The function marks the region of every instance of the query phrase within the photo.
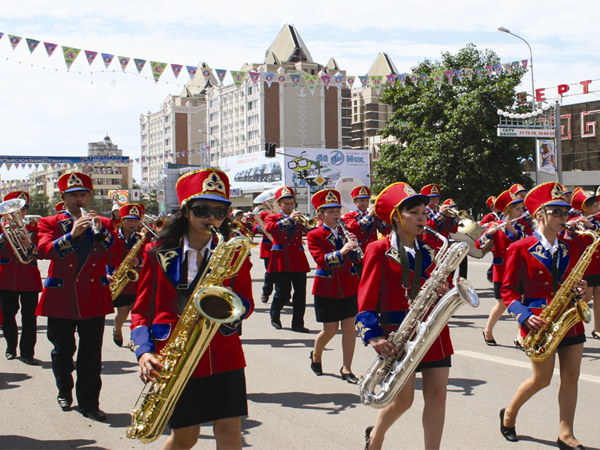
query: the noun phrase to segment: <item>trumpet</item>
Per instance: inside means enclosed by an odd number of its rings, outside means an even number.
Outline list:
[[[105,240],[105,234],[99,231],[94,219],[93,217],[90,222],[90,226],[92,231],[94,235],[94,241],[99,242],[101,242]],[[84,207],[80,207],[80,212],[81,210],[82,217],[88,216],[90,214]]]
[[[158,236],[157,232],[159,232],[163,228],[166,223],[164,219],[160,218],[153,218],[149,216],[144,216],[143,220],[140,223],[141,227],[151,233],[156,239]]]
[[[456,218],[461,219],[465,219],[469,216],[465,210],[458,210],[454,208],[450,208],[445,211],[450,215],[450,216]]]
[[[301,212],[301,215],[297,217],[296,218],[295,220],[299,223],[303,225],[306,229],[311,229],[315,228],[318,224],[318,219],[316,218],[309,218],[303,214]]]
[[[11,199],[0,203],[0,228],[4,234],[4,238],[9,244],[13,252],[20,263],[27,264],[33,261],[34,257],[30,249],[25,248],[21,241],[24,239],[31,243],[31,241],[27,232],[22,218],[20,214],[21,209],[25,206],[26,202],[22,199]]]

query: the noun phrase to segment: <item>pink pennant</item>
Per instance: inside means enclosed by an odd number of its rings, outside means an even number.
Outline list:
[[[85,50],[84,52],[86,56],[86,58],[90,66],[93,63],[98,53],[98,52],[93,51],[89,51]]]
[[[389,74],[391,75],[386,75],[388,82],[391,85],[392,89],[395,85],[396,79],[397,78],[396,74]]]
[[[180,74],[183,67],[183,65],[175,64],[171,64],[171,67],[173,71],[175,78],[177,79]]]

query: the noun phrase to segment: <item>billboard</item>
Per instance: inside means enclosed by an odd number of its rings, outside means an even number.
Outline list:
[[[278,150],[285,154],[284,160],[285,172],[285,184],[289,186],[300,187],[310,186],[313,193],[324,188],[334,188],[337,181],[342,177],[350,176],[359,180],[370,187],[369,168],[369,150],[350,150],[315,148],[283,148]],[[319,174],[316,164],[307,160],[319,162],[321,169],[320,174],[322,179],[317,178]]]
[[[221,168],[229,177],[231,187],[244,191],[261,192],[270,188],[284,185],[284,158],[281,154],[273,158],[266,158],[264,151],[226,158],[222,158]]]

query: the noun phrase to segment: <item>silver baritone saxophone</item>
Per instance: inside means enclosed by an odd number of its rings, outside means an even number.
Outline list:
[[[469,244],[457,241],[448,248],[448,241],[444,236],[428,227],[424,227],[425,231],[434,235],[443,242],[443,246],[436,258],[436,266],[416,297],[410,304],[407,315],[397,330],[388,336],[388,341],[394,345],[398,352],[397,356],[378,356],[358,383],[362,403],[379,409],[389,406],[405,384],[454,313],[464,303],[476,308],[479,304],[479,299],[473,287],[465,278],[457,277],[456,286],[440,298],[437,289],[460,264],[469,251]]]

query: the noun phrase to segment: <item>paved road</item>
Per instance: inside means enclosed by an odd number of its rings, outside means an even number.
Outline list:
[[[314,318],[311,295],[305,321],[312,334],[298,334],[290,330],[291,310],[285,311],[282,317],[284,330],[275,330],[270,325],[268,306],[258,302],[255,312],[244,324],[243,342],[248,365],[246,370],[250,414],[242,423],[244,446],[259,449],[363,449],[364,428],[374,423],[377,411],[361,404],[355,386],[341,381],[338,372],[341,365],[341,337],[337,336],[328,347],[323,360],[324,376],[316,377],[309,368],[309,353],[319,328]],[[479,293],[481,304],[479,308],[462,307],[450,323],[455,352],[449,381],[446,422],[442,447],[448,449],[509,449],[516,450],[554,448],[558,432],[558,373],[550,386],[527,403],[517,423],[517,430],[522,439],[518,444],[509,443],[500,436],[498,413],[509,401],[519,384],[530,375],[528,358],[512,346],[517,323],[506,315],[494,330],[498,348],[484,345],[480,331],[494,302],[492,286],[485,280],[485,272],[490,263],[489,255],[485,260],[470,259],[469,278]],[[128,349],[118,348],[112,342],[113,315],[107,318],[103,358],[103,389],[101,395],[101,408],[109,415],[106,423],[93,422],[74,411],[62,412],[55,401],[56,391],[50,365],[50,345],[46,337],[46,318],[39,319],[36,353],[41,365],[32,368],[19,361],[0,360],[0,449],[50,449],[61,448],[120,449],[161,448],[167,433],[154,444],[146,445],[125,438],[125,428],[130,422],[129,413],[143,387],[136,373],[137,366],[134,356]],[[598,423],[600,399],[600,342],[590,338],[585,346],[576,423],[576,436],[589,448],[600,448],[600,433]],[[422,396],[417,392],[413,406],[389,432],[385,448],[404,449],[423,448],[421,421]],[[357,342],[353,370],[358,375],[362,374],[374,359],[374,352]],[[254,297],[259,300],[264,269],[255,247],[252,257],[255,264],[253,271]],[[205,427],[196,449],[211,449],[215,447],[211,427]],[[46,261],[40,262],[43,270],[47,268]],[[312,286],[312,276],[309,280],[309,293]],[[417,391],[422,388],[417,378]]]

